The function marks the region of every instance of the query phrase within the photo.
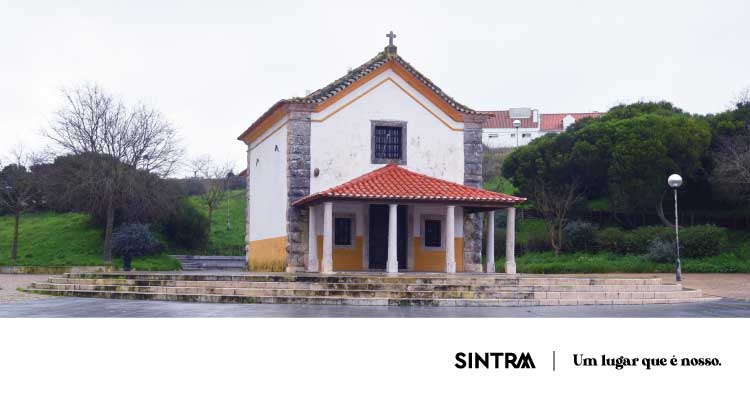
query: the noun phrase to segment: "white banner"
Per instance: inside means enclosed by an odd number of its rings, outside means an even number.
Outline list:
[[[182,319],[178,320],[116,319],[0,320],[0,398],[110,399],[155,398],[359,399],[488,398],[643,398],[717,399],[748,398],[747,389],[750,321],[743,319],[305,319]]]

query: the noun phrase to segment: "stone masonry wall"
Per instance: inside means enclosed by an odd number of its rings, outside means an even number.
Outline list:
[[[305,271],[308,243],[307,239],[308,221],[308,208],[297,208],[292,206],[293,202],[310,194],[310,168],[311,156],[310,151],[311,113],[309,108],[295,106],[290,109],[287,130],[287,266],[287,272]]]
[[[464,114],[464,184],[472,187],[481,188],[482,184],[482,157],[483,153],[482,140],[482,125],[485,117]],[[480,214],[470,214],[464,213],[464,247],[463,252],[465,272],[481,272],[482,268],[481,261],[482,239],[482,219]]]

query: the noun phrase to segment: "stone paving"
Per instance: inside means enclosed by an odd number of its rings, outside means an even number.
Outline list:
[[[11,303],[50,298],[49,296],[27,293],[18,291],[17,288],[22,287],[24,288],[33,282],[46,281],[49,275],[15,274],[0,274],[0,304],[5,303]]]
[[[73,317],[114,317],[118,318],[137,317],[165,318],[170,317],[273,317],[390,318],[414,317],[419,318],[446,318],[469,317],[475,318],[496,317],[544,317],[548,318],[567,317],[608,317],[649,318],[750,317],[750,301],[725,299],[711,302],[661,305],[583,306],[509,307],[411,307],[303,305],[186,303],[163,301],[116,300],[106,299],[65,297],[55,297],[47,299],[10,304],[0,304],[0,318],[17,317],[45,317],[50,318]]]

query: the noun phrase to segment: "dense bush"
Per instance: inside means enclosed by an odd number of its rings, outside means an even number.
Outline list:
[[[161,245],[153,236],[146,225],[140,224],[124,224],[116,229],[113,233],[112,240],[112,248],[114,254],[123,257],[125,271],[130,270],[132,258],[157,253],[161,250]]]
[[[160,222],[160,230],[164,235],[170,244],[178,248],[189,250],[201,249],[206,247],[209,239],[208,222],[207,217],[188,202],[182,202],[180,206],[172,213],[163,218]]]
[[[596,236],[597,226],[594,224],[589,222],[576,220],[566,224],[563,230],[565,242],[564,248],[575,251],[585,251],[590,250],[596,246]]]
[[[665,241],[670,240],[673,236],[673,232],[670,228],[662,226],[645,226],[633,230],[625,231],[625,248],[620,252],[635,254],[645,254],[649,251],[651,243],[655,240],[660,240]]]
[[[652,242],[657,239],[662,240],[669,240],[671,231],[668,227],[652,226],[648,226],[632,230],[623,230],[619,228],[610,227],[599,232],[596,236],[596,242],[602,249],[611,251],[621,254],[646,254]]]
[[[692,258],[701,258],[719,255],[723,249],[727,247],[728,241],[728,233],[726,228],[722,228],[711,225],[700,225],[680,229],[680,244],[681,256]]]
[[[620,252],[621,249],[624,248],[625,242],[625,233],[622,229],[614,227],[609,227],[599,231],[596,235],[596,241],[600,248],[605,250],[609,250],[615,252]]]
[[[675,262],[675,246],[673,242],[660,239],[656,239],[651,242],[646,257],[649,261],[657,262],[662,263]]]
[[[549,251],[553,249],[550,244],[550,240],[546,230],[535,230],[528,233],[525,244],[522,244],[521,248],[522,252],[534,252]]]

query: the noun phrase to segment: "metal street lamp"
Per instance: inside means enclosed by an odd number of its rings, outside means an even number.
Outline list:
[[[683,181],[681,176],[677,174],[673,174],[668,177],[668,185],[674,190],[675,212],[675,224],[676,246],[676,281],[681,281],[681,264],[679,252],[680,251],[679,240],[678,208],[677,193],[677,189],[682,185]]]
[[[519,147],[519,129],[521,125],[521,121],[517,119],[513,121],[513,126],[515,127],[516,131],[516,136],[517,142],[516,147]]]

